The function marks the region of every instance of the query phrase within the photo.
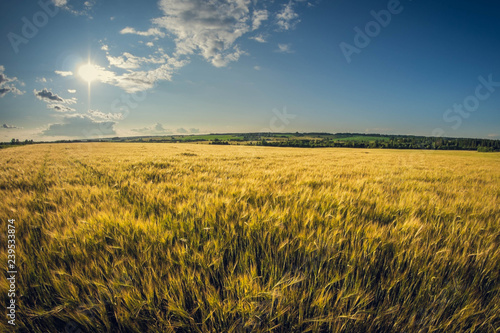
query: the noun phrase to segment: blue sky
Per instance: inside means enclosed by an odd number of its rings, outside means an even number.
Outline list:
[[[243,0],[163,0],[157,1],[77,0],[47,0],[24,2],[8,0],[0,3],[0,141],[8,141],[12,138],[46,140],[123,136],[265,131],[278,132],[313,131],[432,135],[460,137],[500,138],[500,4],[494,1],[435,1],[425,0],[355,1],[297,0],[279,1]]]

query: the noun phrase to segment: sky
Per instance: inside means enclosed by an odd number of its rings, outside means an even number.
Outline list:
[[[32,139],[38,141],[157,135],[252,132],[349,132],[500,139],[500,5],[499,1],[363,0],[161,0],[157,1],[103,0],[53,0],[25,1],[3,0],[0,4],[0,141]]]

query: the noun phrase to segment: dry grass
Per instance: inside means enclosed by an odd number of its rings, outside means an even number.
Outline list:
[[[21,332],[85,332],[106,331],[143,332],[500,332],[500,155],[471,152],[395,151],[336,149],[313,150],[255,147],[158,144],[60,144],[27,146],[3,150],[0,157],[0,217],[3,231],[8,217],[17,219],[19,288],[18,327]],[[0,280],[0,295],[7,300],[7,281]],[[0,244],[6,244],[6,231],[0,235]],[[0,254],[6,259],[6,245],[1,245]],[[3,318],[0,330],[8,327]]]

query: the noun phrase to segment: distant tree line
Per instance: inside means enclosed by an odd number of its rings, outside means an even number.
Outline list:
[[[210,144],[215,145],[228,145],[230,144],[229,141],[225,140],[220,140],[217,138],[214,139],[214,140],[210,142]]]
[[[414,136],[373,134],[343,133],[332,134],[326,133],[300,133],[253,133],[231,134],[239,137],[225,139],[229,134],[221,135],[221,138],[191,137],[182,139],[174,136],[168,137],[140,137],[85,140],[60,140],[55,143],[86,142],[168,142],[172,143],[193,142],[207,142],[213,145],[245,144],[250,145],[278,147],[319,148],[326,147],[349,148],[408,149],[441,150],[464,150],[484,152],[500,152],[500,140],[460,138],[449,138]],[[13,139],[9,142],[0,144],[0,148],[16,145],[34,144],[33,140],[20,141],[19,139]]]
[[[5,142],[1,143],[0,141],[0,148],[5,148],[17,145],[26,145],[35,143],[32,141],[34,140],[27,140],[21,141],[18,139],[13,138],[10,142]]]
[[[33,140],[29,140],[27,139],[23,141],[21,141],[18,139],[13,138],[12,140],[11,138],[10,144],[13,145],[23,145],[32,144],[34,143]]]
[[[362,148],[399,149],[419,149],[442,150],[475,150],[483,152],[500,152],[500,140],[477,139],[445,138],[423,137],[399,137],[395,136],[384,140],[362,141],[364,140],[334,140],[326,138],[302,139],[295,138],[290,140],[285,140],[279,141],[263,139],[257,142],[257,145],[264,146],[287,147],[314,148],[327,147]]]

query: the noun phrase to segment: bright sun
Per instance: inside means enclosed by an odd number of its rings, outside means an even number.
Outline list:
[[[79,68],[78,73],[83,79],[89,83],[90,83],[99,77],[99,69],[94,65],[89,63],[84,65],[83,65]]]

